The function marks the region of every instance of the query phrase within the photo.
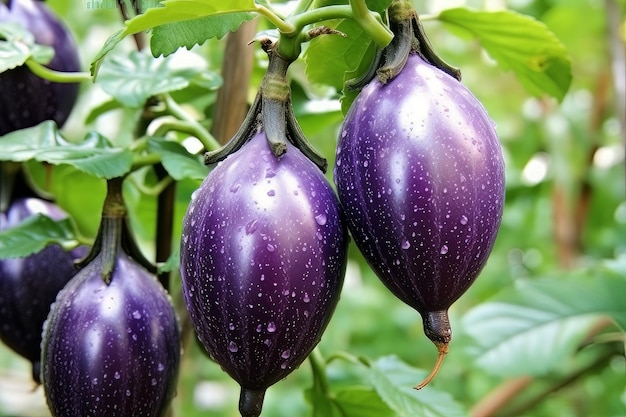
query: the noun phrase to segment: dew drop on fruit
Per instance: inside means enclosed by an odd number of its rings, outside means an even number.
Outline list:
[[[141,319],[142,315],[141,314],[138,310],[134,310],[136,311],[133,311],[132,316],[134,319]]]
[[[114,374],[114,379],[116,379],[117,380],[121,378],[121,374],[120,373],[116,371]]]
[[[303,302],[308,303],[310,302],[310,298],[308,293],[305,293],[303,298]]]
[[[315,216],[315,221],[316,221],[318,225],[323,226],[327,223],[327,219],[326,215],[322,213],[323,214],[317,214],[319,215]]]
[[[130,390],[126,390],[126,396],[129,397],[131,396],[131,391]]]
[[[256,332],[259,333],[262,331],[262,326],[260,323],[256,328]]]
[[[271,197],[275,196],[276,193],[275,190],[269,190],[267,193],[267,195]]]
[[[411,246],[410,242],[408,240],[404,240],[401,245],[402,249],[406,249],[405,250],[410,248]]]
[[[275,246],[272,244],[267,244],[267,250],[270,252],[274,252],[275,250]]]
[[[440,250],[440,253],[443,254],[447,254],[449,249],[447,245],[443,245]]]
[[[276,326],[274,322],[269,322],[267,326],[267,331],[271,333],[272,333],[276,331]]]
[[[232,323],[230,323],[229,326],[229,330],[231,330],[231,331],[235,329],[235,325]]]
[[[233,342],[231,341],[228,346],[228,350],[233,353],[234,353],[238,351],[238,347],[235,342]]]
[[[282,351],[281,357],[284,359],[288,359],[291,355],[291,351],[289,349]]]
[[[233,184],[230,188],[230,191],[234,193],[235,193],[240,189],[241,185],[240,183],[235,183],[237,184]]]
[[[460,221],[460,222],[462,225],[466,225],[468,223],[468,219],[467,216],[463,215],[462,214]]]

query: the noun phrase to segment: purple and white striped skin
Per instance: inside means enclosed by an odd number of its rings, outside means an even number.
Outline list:
[[[0,136],[16,130],[34,126],[45,120],[54,120],[59,126],[63,125],[69,116],[78,96],[79,85],[75,83],[55,83],[41,78],[33,74],[25,64],[1,73],[0,74]],[[80,61],[76,43],[69,30],[44,2],[33,0],[9,0],[8,4],[0,3],[0,23],[17,23],[32,33],[37,44],[51,46],[56,54],[46,66],[54,70],[65,72],[80,72]]]
[[[44,322],[58,293],[78,271],[73,263],[87,254],[87,248],[83,246],[67,252],[57,244],[47,246],[39,252],[23,258],[0,259],[0,339],[8,346],[33,364],[33,378],[35,382],[40,383],[41,332]],[[11,227],[36,214],[43,214],[55,220],[60,220],[68,216],[57,206],[51,202],[36,198],[19,198],[12,202],[6,213],[0,213],[0,230]]]
[[[216,166],[195,193],[184,220],[181,249],[181,270],[185,300],[198,337],[211,356],[242,388],[242,398],[254,391],[260,399],[268,387],[285,377],[300,365],[318,343],[339,299],[346,264],[347,230],[333,190],[319,169],[290,143],[286,153],[278,159],[271,153],[264,132],[259,132],[241,148]]]
[[[155,277],[120,250],[115,258],[115,263],[109,285],[102,278],[102,255],[97,256],[78,273],[59,294],[44,326],[42,349],[42,368],[43,384],[49,408],[54,417],[86,416],[97,417],[122,416],[147,417],[161,417],[166,414],[170,402],[175,393],[180,357],[180,336],[178,322],[169,296]]]
[[[447,345],[451,334],[449,329],[442,333],[435,329],[440,324],[430,322],[444,313],[447,323],[447,310],[472,284],[484,266],[491,251],[501,222],[505,192],[505,181],[503,156],[493,123],[479,101],[457,80],[412,54],[403,70],[385,86],[375,79],[362,90],[346,116],[339,138],[334,175],[338,193],[354,241],[378,277],[398,298],[418,311],[424,319],[426,333],[434,342]]]

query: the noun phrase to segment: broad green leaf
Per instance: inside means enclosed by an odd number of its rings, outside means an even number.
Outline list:
[[[117,44],[127,36],[155,28],[159,26],[198,19],[210,16],[225,15],[231,13],[238,13],[253,12],[257,9],[253,0],[231,0],[222,2],[201,0],[166,0],[161,3],[162,7],[149,8],[146,12],[127,21],[125,27],[108,38],[104,45],[94,59],[91,65],[91,73],[95,76],[98,72],[103,59]]]
[[[375,390],[369,387],[353,386],[349,388],[343,389],[337,393],[334,399],[337,404],[339,409],[343,412],[342,416],[347,417],[395,417],[396,415],[390,407],[383,401]]]
[[[198,156],[191,155],[183,146],[175,142],[166,140],[163,138],[151,137],[148,142],[148,150],[159,155],[163,165],[171,177],[177,180],[181,180],[185,178],[196,179],[204,179],[208,173],[208,169]]]
[[[338,91],[342,90],[344,82],[344,73],[366,68],[373,58],[374,50],[373,43],[370,38],[360,27],[357,23],[349,20],[341,20],[332,25],[328,25],[346,36],[334,35],[321,36],[312,40],[304,55],[306,66],[306,73],[311,82],[324,84],[332,86]]]
[[[251,13],[233,13],[229,14],[210,16],[181,22],[165,24],[154,28],[150,42],[152,55],[157,56],[163,55],[166,56],[176,51],[179,47],[183,46],[190,50],[193,46],[203,44],[207,39],[216,38],[220,39],[229,32],[237,30],[243,22],[250,20],[255,16]]]
[[[542,375],[554,369],[575,352],[593,324],[603,317],[610,317],[622,327],[626,327],[626,304],[623,299],[626,292],[626,276],[609,269],[586,274],[571,274],[560,277],[517,281],[515,286],[505,291],[489,302],[478,306],[466,315],[463,322],[465,332],[471,336],[475,343],[469,350],[476,360],[476,365],[487,371],[500,376],[530,375]]]
[[[0,147],[0,160],[19,162],[35,160],[56,165],[63,164],[68,164],[82,171],[100,178],[112,178],[122,176],[130,170],[132,162],[132,153],[128,150],[112,147],[107,139],[96,132],[89,132],[83,142],[76,144],[69,142],[62,137],[54,121],[46,121],[34,127],[12,132],[2,137],[2,147]]]
[[[117,56],[103,63],[96,83],[101,86],[104,91],[126,106],[136,108],[143,106],[146,100],[153,95],[179,90],[188,86],[191,78],[198,72],[191,69],[173,69],[171,65],[171,59],[165,58],[155,58],[144,53],[134,51],[128,56]]]
[[[73,246],[77,244],[70,219],[56,221],[42,214],[36,214],[26,219],[16,226],[0,231],[0,259],[7,258],[24,257],[40,251],[45,248],[48,244],[57,243],[63,246]]]
[[[530,17],[510,11],[478,11],[461,8],[455,8],[442,11],[437,18],[459,32],[476,38],[501,68],[513,71],[521,83],[531,94],[537,95],[548,94],[562,101],[570,85],[572,77],[571,64],[566,48],[552,32],[541,22]]]
[[[35,44],[34,36],[20,25],[15,23],[0,23],[0,73],[5,71],[23,65],[30,57],[39,63],[46,64],[51,60],[54,54],[53,48],[49,46]]]
[[[462,408],[448,393],[434,389],[430,385],[419,391],[412,388],[425,378],[426,372],[411,367],[394,356],[381,357],[371,365],[371,379],[375,389],[385,403],[400,417],[414,417],[418,416],[439,417],[445,417],[468,416]]]

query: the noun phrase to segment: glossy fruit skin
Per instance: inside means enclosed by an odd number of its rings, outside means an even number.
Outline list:
[[[468,289],[483,267],[493,246],[502,217],[505,190],[503,157],[493,124],[480,102],[459,82],[413,54],[400,74],[384,86],[376,78],[363,89],[347,114],[340,134],[334,171],[335,183],[354,241],[383,283],[400,299],[424,315],[430,312],[444,311]]]
[[[121,251],[116,256],[110,285],[102,280],[102,257],[98,256],[80,271],[60,293],[44,326],[42,353],[42,372],[44,388],[49,408],[54,417],[82,417],[127,416],[144,417],[163,416],[174,393],[180,358],[180,337],[177,319],[169,297],[156,279]]]
[[[35,75],[24,65],[1,73],[0,75],[0,136],[13,131],[33,126],[45,120],[54,120],[60,127],[65,123],[76,101],[80,85],[73,83],[53,83]],[[80,71],[80,63],[77,47],[72,35],[56,15],[48,8],[44,2],[32,0],[10,0],[7,5],[0,3],[0,23],[13,22],[21,25],[33,33],[36,43],[53,47],[56,56],[46,66],[57,71],[70,72]]]
[[[185,300],[194,326],[200,340],[214,360],[245,389],[262,391],[286,376],[301,364],[319,341],[339,299],[346,263],[347,231],[333,191],[319,169],[290,143],[286,153],[278,159],[271,154],[264,132],[260,132],[238,151],[228,157],[214,168],[194,195],[184,220],[181,249],[181,270]]]
[[[49,245],[41,251],[24,258],[0,259],[0,339],[13,350],[33,363],[33,379],[39,383],[42,327],[57,294],[77,272],[73,263],[86,254],[87,248],[83,247],[67,252],[58,245]],[[53,203],[33,197],[29,198],[20,198],[12,202],[6,213],[0,213],[0,230],[16,225],[25,219],[39,212],[59,221],[67,215]]]

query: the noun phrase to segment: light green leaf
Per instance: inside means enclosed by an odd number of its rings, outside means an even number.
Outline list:
[[[172,69],[171,64],[171,59],[165,58],[155,58],[144,53],[134,51],[128,56],[117,56],[104,62],[100,70],[99,76],[96,82],[105,91],[124,105],[135,108],[143,106],[146,100],[154,95],[179,90],[188,86],[190,78],[196,75],[197,71],[190,69]]]
[[[166,24],[155,27],[150,41],[152,54],[156,56],[162,55],[166,56],[176,51],[179,47],[183,46],[189,49],[196,45],[201,45],[208,39],[215,38],[220,39],[229,32],[237,30],[243,22],[250,20],[255,16],[251,13],[230,13],[232,14],[210,16],[186,21]]]
[[[562,101],[570,85],[572,77],[571,64],[566,48],[548,28],[545,24],[530,17],[510,11],[478,11],[462,8],[446,9],[438,15],[439,20],[469,36],[476,38],[495,61],[505,70],[512,70],[522,84],[532,94],[537,95],[548,94]]]
[[[390,407],[383,401],[375,390],[369,387],[353,386],[349,388],[343,389],[337,393],[334,399],[343,413],[342,416],[355,417],[395,417],[396,415]]]
[[[517,281],[515,286],[501,293],[494,299],[471,310],[464,318],[464,328],[476,344],[468,350],[476,359],[476,365],[493,374],[501,376],[540,375],[550,372],[576,351],[594,323],[602,317],[610,317],[622,327],[626,327],[626,304],[623,299],[626,292],[626,277],[610,269],[606,269],[587,274],[571,274],[563,277]]]
[[[181,180],[185,178],[204,180],[208,173],[208,169],[198,156],[191,155],[183,146],[175,142],[166,140],[164,138],[150,137],[148,143],[148,150],[159,155],[162,163],[170,176],[176,180]]]
[[[132,160],[132,153],[128,150],[112,147],[108,140],[96,132],[89,132],[83,142],[76,144],[69,142],[62,137],[54,121],[45,121],[34,127],[12,132],[2,137],[2,147],[0,147],[0,160],[19,162],[34,160],[45,162],[55,165],[66,164],[73,166],[77,169],[94,176],[107,179],[121,176],[130,171]]]
[[[127,36],[155,28],[162,25],[170,24],[204,18],[210,16],[215,16],[236,13],[253,12],[257,9],[253,0],[231,0],[222,2],[201,0],[166,0],[161,3],[162,7],[149,8],[146,12],[127,21],[125,27],[108,38],[103,47],[96,56],[91,65],[91,73],[95,76],[98,72],[104,56],[109,52],[123,39]],[[168,49],[160,47],[164,51]]]
[[[45,248],[48,244],[57,243],[63,246],[74,246],[77,242],[70,220],[67,219],[56,221],[42,214],[36,214],[26,219],[16,226],[0,231],[0,259],[20,257],[24,257],[40,251]]]
[[[371,365],[371,379],[375,389],[385,403],[400,417],[426,416],[431,417],[447,417],[468,416],[462,408],[448,393],[440,391],[428,386],[418,392],[413,387],[425,378],[426,372],[411,367],[394,356],[381,357]]]
[[[34,36],[20,25],[15,23],[0,23],[0,73],[5,71],[23,65],[30,57],[39,63],[46,64],[52,59],[54,52],[53,47],[35,44]]]

